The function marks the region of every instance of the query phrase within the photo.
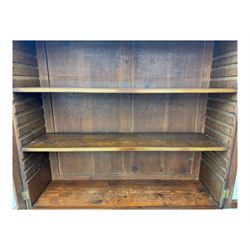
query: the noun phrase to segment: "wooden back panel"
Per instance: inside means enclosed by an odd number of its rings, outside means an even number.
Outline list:
[[[166,87],[208,87],[212,52],[212,42],[118,42],[89,42],[52,42],[38,43],[38,60],[41,77],[41,86],[60,87],[64,86],[71,87],[143,87],[147,88]],[[53,94],[44,96],[44,101],[47,132],[203,132],[206,106],[206,95],[171,95],[91,94]],[[106,153],[76,153],[72,154],[62,153],[53,156],[52,170],[54,179],[117,178],[176,178],[198,178],[200,153],[175,153],[153,152],[149,153],[137,152],[117,153],[104,152]]]
[[[208,189],[220,206],[223,206],[224,199],[223,194],[230,169],[233,149],[236,134],[237,118],[237,94],[209,94],[207,108],[205,126],[205,133],[227,145],[229,149],[227,152],[208,152],[202,153],[202,157],[200,175],[200,179]],[[214,45],[212,67],[210,85],[212,87],[233,87],[237,88],[237,44],[236,40],[231,42],[215,42]]]
[[[13,101],[13,107],[14,139],[14,150],[17,147],[19,163],[22,175],[23,188],[29,191],[30,200],[27,201],[27,207],[31,207],[43,191],[51,179],[51,174],[48,154],[23,153],[21,150],[22,147],[46,132],[42,100],[40,94],[14,94]],[[36,52],[35,42],[23,42],[17,41],[13,43],[13,83],[14,87],[20,87],[39,86],[39,75]],[[17,164],[14,161],[14,166]]]

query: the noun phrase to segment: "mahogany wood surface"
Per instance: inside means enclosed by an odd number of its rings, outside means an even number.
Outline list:
[[[158,181],[125,181],[92,181],[55,181],[51,182],[45,191],[40,197],[34,206],[35,208],[46,209],[68,209],[91,208],[113,209],[134,208],[217,208],[217,205],[199,181]]]
[[[237,42],[181,41],[66,41],[27,42],[16,41],[13,45],[13,90],[14,94],[13,111],[15,138],[18,150],[14,160],[14,171],[20,169],[19,175],[14,173],[14,177],[22,178],[23,187],[15,180],[20,187],[16,190],[20,197],[22,188],[29,191],[30,198],[27,202],[27,207],[44,208],[116,208],[214,208],[228,206],[229,200],[224,199],[224,188],[230,188],[230,201],[237,167],[236,154],[237,95]]]
[[[226,149],[222,144],[200,133],[94,133],[96,134],[88,133],[83,134],[79,133],[62,133],[56,134],[52,133],[48,133],[41,136],[30,143],[24,146],[22,150],[25,152],[80,152],[113,151],[225,151]]]
[[[74,89],[78,88],[93,91],[97,88],[102,90],[115,91],[126,88],[132,89],[133,93],[120,94],[96,93],[89,94],[79,93],[45,93],[43,97],[47,132],[64,133],[93,133],[98,132],[102,133],[167,132],[178,132],[195,133],[203,132],[206,106],[206,94],[192,93],[183,95],[179,94],[168,95],[160,93],[147,95],[141,94],[134,94],[135,89],[140,89],[140,92],[149,91],[153,89],[163,89],[163,91],[174,88],[179,89],[193,89],[208,88],[212,53],[212,42],[200,41],[177,42],[173,41],[47,41],[43,43],[38,41],[38,59],[41,87]],[[200,152],[191,152],[183,156],[165,153],[155,154],[146,152],[137,156],[112,155],[107,152],[101,156],[107,164],[100,168],[101,164],[99,158],[94,152],[86,154],[68,155],[55,153],[50,155],[52,167],[53,179],[62,179],[77,178],[77,173],[80,173],[78,178],[89,178],[88,169],[95,172],[90,175],[100,178],[102,174],[106,178],[111,168],[114,173],[120,172],[122,166],[124,166],[124,177],[134,174],[133,166],[139,167],[136,162],[140,161],[138,178],[149,173],[153,176],[159,176],[159,169],[166,170],[166,178],[171,178],[167,173],[171,172],[171,177],[176,178],[180,173],[182,178],[193,176],[194,180],[198,178],[200,161]],[[155,171],[151,166],[154,161]],[[75,171],[71,171],[73,165]],[[118,160],[119,164],[115,164]]]
[[[237,93],[231,95],[225,94],[209,94],[208,96],[207,109],[205,123],[205,133],[226,145],[228,150],[225,152],[208,152],[202,153],[200,176],[199,178],[220,205],[220,207],[227,206],[227,199],[224,199],[224,190],[229,188],[231,197],[233,189],[231,185],[227,186],[227,184],[230,173],[231,165],[235,172],[237,163],[232,161],[234,144],[237,144],[237,140],[235,143],[237,122]],[[211,88],[218,87],[233,88],[237,89],[237,41],[226,41],[214,42],[213,58],[212,63],[210,85]],[[232,185],[234,182],[236,172],[230,181]]]
[[[31,208],[34,203],[44,190],[51,179],[50,168],[50,164],[48,160],[48,154],[45,153],[41,154],[26,153],[21,150],[22,147],[46,132],[42,100],[40,94],[27,93],[14,93],[13,98],[13,123],[14,131],[13,148],[17,147],[17,151],[19,163],[18,166],[15,157],[13,160],[14,180],[17,184],[17,178],[20,178],[19,185],[22,183],[22,189],[16,185],[16,191],[20,197],[21,191],[27,191],[29,194],[29,199],[26,199],[24,207]],[[39,73],[36,52],[36,45],[34,41],[13,41],[13,87],[39,87]],[[19,169],[20,175],[16,174]],[[43,163],[45,159],[46,164]]]

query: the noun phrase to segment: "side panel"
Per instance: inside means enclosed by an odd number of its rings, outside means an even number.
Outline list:
[[[228,198],[224,200],[224,207],[228,208],[232,208],[234,206],[232,198],[233,196],[234,189],[236,177],[237,171],[237,134],[234,143],[232,157],[230,169],[228,172],[228,176],[226,185],[228,190],[229,190],[228,197]],[[237,205],[236,206],[237,208]]]
[[[21,174],[19,160],[17,147],[14,135],[14,130],[13,133],[13,185],[16,203],[16,208],[19,209],[26,209],[27,207],[26,203],[23,199],[22,196],[22,192],[24,189],[22,181],[22,176]]]
[[[48,157],[48,154],[24,153],[22,151],[22,147],[36,138],[44,134],[45,132],[45,123],[42,100],[40,94],[14,94],[13,99],[13,121],[14,127],[13,150],[17,149],[17,154],[14,160],[13,167],[13,178],[15,179],[14,183],[16,184],[15,189],[20,194],[24,190],[19,190],[22,182],[23,189],[29,192],[29,198],[26,202],[26,207],[31,208],[51,180],[50,165]],[[37,61],[35,44],[34,42],[14,41],[13,44],[13,87],[23,87],[40,86],[39,81],[39,74]],[[19,159],[18,170],[16,159]],[[19,176],[15,174],[19,171]],[[17,185],[19,182],[19,188]]]
[[[200,172],[200,179],[216,200],[220,207],[222,207],[225,201],[224,196],[224,190],[227,188],[228,178],[232,163],[234,144],[236,136],[237,118],[237,94],[210,94],[208,97],[205,125],[205,133],[217,140],[225,144],[228,148],[228,152],[208,152],[202,153],[201,167]],[[237,41],[226,41],[224,42],[215,42],[214,45],[212,67],[211,74],[210,87],[233,87],[237,88]]]

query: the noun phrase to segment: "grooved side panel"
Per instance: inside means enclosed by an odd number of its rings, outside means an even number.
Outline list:
[[[205,126],[205,133],[211,137],[225,144],[228,148],[228,152],[208,152],[202,153],[200,180],[206,186],[220,206],[223,206],[224,199],[223,194],[230,169],[234,139],[236,134],[237,118],[237,94],[209,94],[208,99]],[[210,85],[212,87],[232,87],[237,88],[237,42],[233,41],[223,42],[215,42],[214,45]]]
[[[50,87],[143,87],[147,88],[172,87],[191,87],[204,88],[208,87],[212,48],[212,42],[115,42],[89,42],[80,41],[56,42],[45,42],[48,71],[47,76]],[[205,112],[206,95],[193,94],[187,95],[141,95],[125,94],[121,95],[101,94],[57,94],[51,95],[50,106],[53,112],[48,119],[53,120],[53,132],[202,132]],[[157,167],[172,161],[172,157],[176,157],[175,166],[165,165],[166,170],[171,168],[172,174],[176,168],[176,177],[186,175],[192,178],[198,178],[200,153],[190,153],[182,157],[163,153],[156,157],[154,153],[144,153],[144,157],[140,156],[150,162],[154,162],[155,170],[150,165],[146,168],[142,167],[142,171],[137,175],[138,179],[144,173],[157,173]],[[61,154],[54,153],[54,158],[58,159],[58,164],[53,164],[53,179],[70,178],[78,173],[84,178],[84,167],[82,162],[87,162],[96,178],[106,174],[110,166],[106,165],[95,168],[96,154],[78,154],[75,160],[72,154],[68,160]],[[120,154],[120,160],[123,165],[128,162],[127,171],[134,176],[132,169],[136,164],[133,156]],[[116,165],[113,172],[119,172],[122,165]],[[111,159],[109,153],[104,153],[103,157]],[[186,162],[184,169],[182,163]],[[126,172],[120,174],[126,176]]]
[[[22,175],[19,162],[18,152],[16,143],[14,129],[13,131],[13,175],[14,191],[16,204],[16,208],[20,209],[24,209],[27,207],[26,203],[23,199],[22,196],[23,186],[22,179]]]
[[[36,51],[34,42],[20,41],[14,41],[13,44],[13,87],[40,87],[39,78],[39,73],[37,65]]]
[[[15,140],[17,145],[19,162],[23,186],[29,192],[30,198],[27,202],[30,209],[37,199],[51,180],[50,169],[50,165],[47,153],[25,153],[22,151],[22,147],[46,133],[42,99],[40,94],[29,94],[15,93],[13,97],[13,117]],[[40,87],[38,65],[36,55],[35,43],[31,41],[13,41],[13,87]]]

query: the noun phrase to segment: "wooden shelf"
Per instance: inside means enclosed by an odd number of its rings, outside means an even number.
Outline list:
[[[109,151],[224,151],[227,149],[223,145],[205,135],[198,133],[100,133],[90,134],[74,133],[58,134],[48,133],[38,138],[22,148],[23,152],[86,152]]]
[[[12,90],[16,93],[76,93],[109,94],[163,94],[200,94],[205,93],[203,94],[212,93],[236,93],[238,89],[232,88],[78,88],[56,87],[52,87],[54,88],[46,87],[42,88],[38,87],[21,87],[19,88],[15,88]]]
[[[46,209],[63,209],[96,208],[116,209],[133,208],[217,208],[217,205],[213,199],[199,181],[195,181],[191,180],[187,181],[174,181],[176,180],[162,181],[158,180],[156,181],[142,180],[106,181],[96,180],[84,181],[52,181],[34,205],[35,208]]]

